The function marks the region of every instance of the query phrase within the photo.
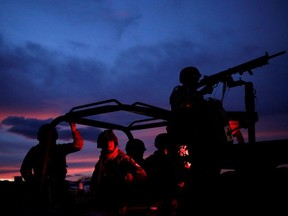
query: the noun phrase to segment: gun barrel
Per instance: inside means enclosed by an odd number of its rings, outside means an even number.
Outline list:
[[[285,49],[284,51],[279,52],[273,55],[269,56],[269,59],[276,57],[280,55],[282,55],[286,53]]]
[[[220,72],[209,76],[205,76],[199,83],[197,88],[199,88],[206,85],[210,85],[211,86],[216,84],[220,82],[226,82],[230,80],[232,75],[238,73],[241,75],[246,71],[252,74],[252,70],[256,68],[260,67],[269,63],[269,59],[282,55],[286,53],[286,51],[285,50],[272,55],[269,55],[266,51],[265,55],[262,56],[244,63]]]

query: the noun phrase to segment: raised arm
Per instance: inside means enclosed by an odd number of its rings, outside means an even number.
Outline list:
[[[81,150],[82,149],[84,145],[84,141],[79,131],[77,130],[76,125],[74,122],[69,122],[73,136],[74,140],[74,146],[77,150]]]

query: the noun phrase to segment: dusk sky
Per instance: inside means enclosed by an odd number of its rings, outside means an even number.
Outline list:
[[[138,101],[170,110],[169,97],[174,87],[179,84],[179,73],[182,68],[189,66],[196,66],[203,75],[208,76],[264,55],[267,51],[269,55],[288,50],[288,0],[282,0],[200,0],[82,0],[0,0],[0,71],[1,75],[0,120],[0,179],[12,179],[20,174],[19,170],[23,159],[28,150],[37,143],[36,136],[39,126],[67,113],[72,107],[109,99],[116,99],[125,104],[131,104]],[[246,73],[242,75],[236,74],[232,78],[253,82],[256,94],[256,110],[260,118],[256,125],[256,141],[280,139],[288,139],[288,52],[270,60],[268,65],[253,70],[253,75]],[[97,133],[103,129],[77,125],[85,140],[83,151],[67,156],[69,176],[90,176],[100,153],[96,146]],[[235,87],[226,92],[223,102],[224,108],[229,111],[241,111],[245,109],[243,87]],[[154,151],[153,143],[155,136],[162,128],[146,131],[137,131],[134,136],[144,140],[147,148],[145,157]],[[70,129],[61,124],[58,128],[60,136],[59,143],[71,142]],[[220,83],[209,97],[221,99],[222,87]],[[119,134],[120,148],[124,150],[127,139],[123,134]]]

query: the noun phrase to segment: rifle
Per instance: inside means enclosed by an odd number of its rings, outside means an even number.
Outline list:
[[[211,94],[213,90],[213,86],[214,86],[220,82],[226,83],[228,87],[232,87],[239,86],[245,84],[245,81],[241,80],[235,81],[233,80],[232,75],[238,73],[241,75],[245,72],[247,72],[251,75],[253,75],[252,70],[253,69],[260,67],[269,63],[269,60],[278,56],[282,55],[286,53],[286,51],[282,51],[270,56],[267,52],[262,56],[244,63],[234,67],[209,76],[204,76],[204,78],[200,80],[198,84],[197,89],[202,87],[205,86],[202,91],[204,91],[207,95],[207,93]]]

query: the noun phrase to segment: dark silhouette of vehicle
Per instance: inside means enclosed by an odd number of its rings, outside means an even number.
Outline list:
[[[167,126],[167,122],[171,116],[171,112],[170,110],[147,104],[141,102],[137,102],[132,104],[123,104],[115,99],[111,99],[74,107],[67,113],[54,119],[51,123],[52,124],[56,125],[63,121],[67,121],[71,120],[79,124],[99,128],[119,130],[125,133],[129,139],[134,138],[132,132],[136,130],[141,130]],[[264,164],[271,163],[281,165],[288,163],[288,139],[264,141],[255,141],[255,125],[258,120],[258,113],[253,110],[248,109],[245,111],[227,111],[230,120],[233,125],[236,121],[238,125],[236,129],[239,132],[235,135],[238,142],[230,146],[223,150],[223,169],[233,169],[235,165],[240,166],[242,162],[250,160],[256,161],[263,160]],[[104,114],[108,115],[118,113],[122,114],[123,113],[129,113],[137,120],[133,120],[126,125],[122,123],[109,122],[105,120],[112,118],[105,118],[97,119],[97,116]],[[249,107],[254,102],[254,92],[251,97],[252,83],[248,83],[246,87],[246,98],[253,99],[251,102],[246,101]],[[248,140],[246,141],[242,136],[241,129],[247,130],[248,134]]]
[[[284,168],[288,163],[288,139],[263,141],[255,141],[255,125],[258,120],[258,113],[253,110],[248,109],[245,111],[231,112],[227,110],[230,121],[237,122],[238,127],[235,135],[238,142],[228,146],[222,150],[221,163],[222,170],[233,170],[238,172],[229,173],[225,174],[221,183],[221,192],[225,198],[221,200],[228,203],[236,209],[252,209],[256,211],[256,199],[261,200],[258,202],[268,202],[267,206],[275,208],[276,204],[287,201],[287,199],[281,199],[279,193],[283,197],[288,190],[287,179],[288,181],[288,171]],[[71,120],[79,124],[98,128],[118,130],[123,131],[129,139],[133,138],[133,131],[140,130],[151,129],[159,127],[166,127],[171,114],[170,110],[139,102],[131,104],[123,104],[115,99],[111,99],[74,107],[67,113],[54,119],[51,123],[55,125],[63,121],[67,121]],[[131,114],[133,119],[129,124],[111,122],[107,121],[108,118],[96,118],[102,114],[109,115],[118,113],[122,116],[124,111],[125,114]],[[246,98],[254,99],[251,95],[252,83],[248,83],[246,87]],[[241,129],[248,130],[248,139],[246,142],[241,133]],[[248,204],[240,205],[243,196],[248,196]],[[132,210],[136,213],[146,212],[146,208],[134,209]],[[231,195],[231,187],[240,188],[245,188],[242,190],[238,190]],[[262,182],[268,192],[264,192],[258,184],[258,182]],[[245,101],[251,109],[253,101]],[[267,198],[269,192],[275,195],[272,201],[271,197]],[[281,206],[276,208],[280,211],[286,210]],[[278,188],[274,190],[275,184]],[[268,181],[268,179],[273,179],[273,181]],[[260,192],[251,192],[256,190]],[[230,200],[234,200],[232,204]],[[269,202],[273,202],[272,206]],[[248,195],[252,193],[252,196]],[[238,207],[235,203],[238,203]]]

